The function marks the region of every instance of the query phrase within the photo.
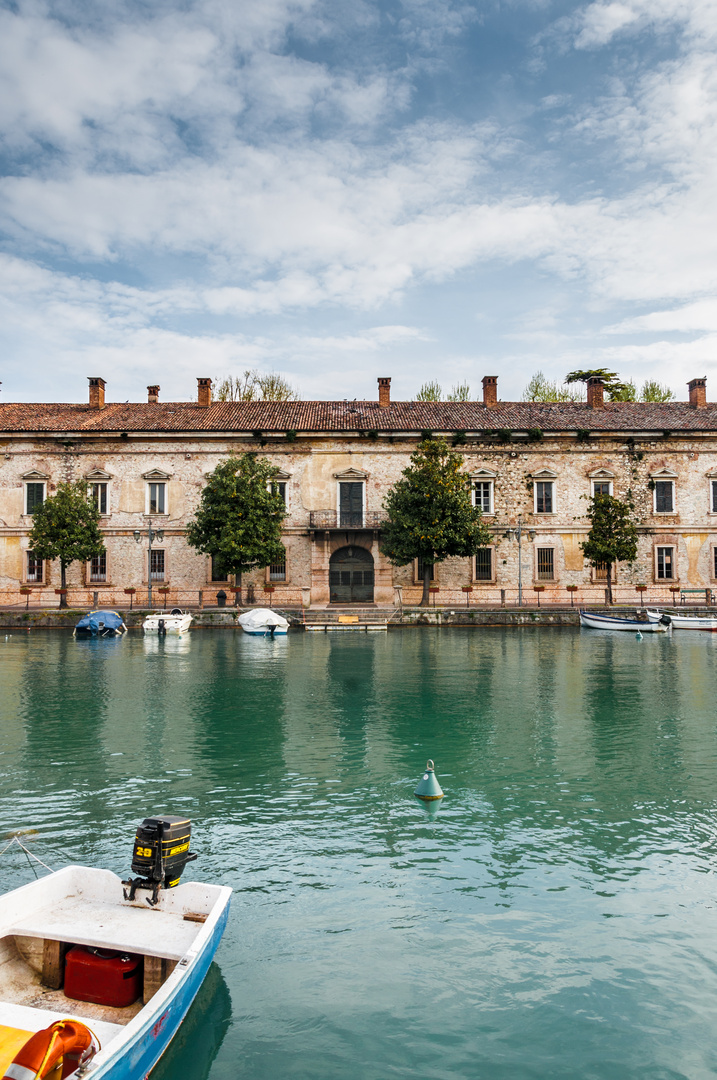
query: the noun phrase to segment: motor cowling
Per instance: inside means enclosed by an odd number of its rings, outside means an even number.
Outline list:
[[[161,817],[146,818],[137,829],[131,865],[132,873],[139,876],[122,883],[130,888],[128,899],[134,899],[137,889],[152,890],[152,899],[148,901],[152,906],[157,903],[160,889],[167,889],[176,886],[187,863],[196,859],[197,855],[190,852],[191,832],[191,821],[181,816],[166,815]]]

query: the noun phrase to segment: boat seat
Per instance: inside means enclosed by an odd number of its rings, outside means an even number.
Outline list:
[[[7,933],[88,946],[124,950],[146,956],[155,956],[178,961],[189,949],[197,936],[200,924],[185,920],[182,914],[155,909],[104,903],[75,896],[70,896],[56,904],[31,912],[25,920],[21,917],[8,929]]]
[[[76,1018],[91,1029],[103,1047],[124,1030],[124,1026],[106,1021],[85,1018],[75,1014],[70,1008],[62,1013],[3,1001],[0,1005],[0,1064],[5,1064],[5,1056],[15,1046],[7,1060],[7,1065],[11,1062],[20,1047],[36,1032],[43,1029],[60,1020]]]

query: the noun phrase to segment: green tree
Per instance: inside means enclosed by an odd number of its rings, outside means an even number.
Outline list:
[[[460,383],[452,387],[451,393],[446,395],[446,400],[453,402],[466,402],[471,400],[471,396],[470,385],[467,383]]]
[[[611,401],[628,401],[635,400],[636,394],[634,384],[622,382],[617,373],[609,371],[605,368],[594,369],[578,370],[568,373],[565,379],[566,384],[572,384],[576,382],[587,382],[590,378],[595,377],[601,378]]]
[[[88,484],[84,481],[59,483],[56,495],[47,498],[34,514],[33,525],[28,538],[29,547],[42,560],[60,559],[62,589],[66,589],[66,569],[74,561],[87,561],[93,557],[103,554],[105,550],[104,538],[99,526],[99,508],[88,492]],[[62,592],[59,607],[67,607],[66,593]]]
[[[291,401],[300,399],[298,392],[281,376],[275,373],[262,374],[257,369],[243,371],[241,376],[229,376],[221,380],[215,380],[215,400],[223,402],[228,401],[248,402],[261,400],[270,401]]]
[[[522,397],[524,402],[541,402],[545,403],[562,402],[571,402],[583,400],[585,396],[584,392],[578,389],[571,389],[566,386],[559,387],[556,381],[549,381],[542,371],[538,371],[532,377]]]
[[[632,516],[632,504],[604,494],[596,494],[591,498],[588,515],[591,525],[587,540],[581,544],[584,555],[592,566],[605,565],[607,569],[607,584],[609,603],[613,604],[612,581],[612,568],[615,563],[624,561],[633,562],[637,555],[637,531]]]
[[[198,551],[213,556],[217,569],[226,574],[235,573],[239,585],[242,572],[283,561],[286,553],[281,541],[281,530],[286,511],[282,498],[270,485],[279,470],[266,459],[251,453],[246,453],[238,457],[233,454],[215,468],[202,492],[198,509],[188,524],[186,534],[188,543]]]
[[[472,505],[470,477],[462,470],[462,457],[451,451],[443,439],[428,439],[419,444],[401,478],[390,490],[384,503],[389,519],[383,529],[381,550],[393,565],[403,566],[421,558],[424,564],[422,605],[429,603],[429,590],[433,566],[450,556],[469,557],[492,542],[492,534],[482,523],[480,510]]]
[[[649,402],[662,403],[671,401],[674,397],[672,390],[668,387],[659,383],[654,380],[646,380],[641,390],[640,399],[643,402]]]
[[[442,387],[436,381],[430,381],[422,385],[416,396],[416,401],[427,402],[441,402],[443,394]]]

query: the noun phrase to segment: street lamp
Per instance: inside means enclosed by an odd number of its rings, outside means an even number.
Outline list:
[[[135,542],[140,543],[145,534],[148,538],[148,604],[151,609],[152,605],[152,578],[151,559],[152,543],[155,539],[161,543],[164,538],[164,531],[160,529],[153,530],[151,521],[150,519],[146,534],[141,530],[134,530],[133,534]]]
[[[508,540],[515,536],[518,542],[518,600],[519,606],[522,606],[522,553],[521,544],[523,531],[522,526],[522,518],[519,514],[517,527],[507,528],[505,536]],[[536,533],[535,529],[531,528],[528,532],[530,540],[534,540]]]

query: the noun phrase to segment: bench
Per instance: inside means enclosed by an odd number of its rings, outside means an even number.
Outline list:
[[[685,604],[685,597],[691,594],[697,594],[705,598],[705,602],[711,605],[714,601],[714,596],[713,591],[709,588],[694,588],[690,589],[680,589],[680,603]]]

